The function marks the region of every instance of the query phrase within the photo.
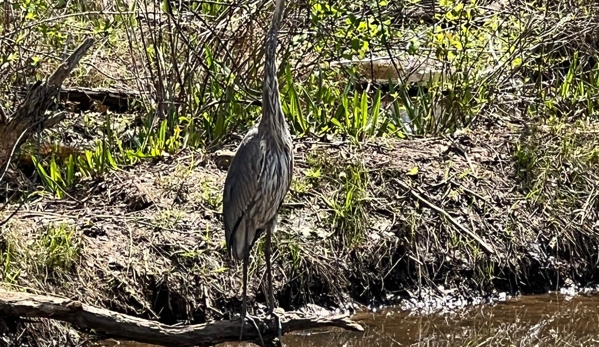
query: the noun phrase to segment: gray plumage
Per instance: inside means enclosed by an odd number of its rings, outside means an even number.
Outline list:
[[[290,186],[293,167],[293,161],[290,137],[287,128],[281,131],[288,133],[281,139],[275,139],[270,132],[261,132],[259,126],[251,129],[246,135],[239,147],[231,163],[225,183],[223,203],[223,209],[227,249],[236,260],[242,260],[249,251],[260,234],[268,228],[271,223],[276,224],[277,213]]]
[[[267,35],[263,87],[262,114],[260,122],[247,133],[239,147],[230,165],[225,183],[223,198],[223,209],[225,233],[228,252],[237,260],[243,260],[243,287],[242,331],[246,310],[247,264],[251,248],[261,234],[266,231],[265,253],[269,286],[269,313],[273,314],[274,298],[272,290],[272,274],[270,261],[271,245],[271,235],[276,229],[278,212],[290,187],[294,163],[291,137],[281,109],[277,76],[276,59],[277,36],[285,0],[277,0],[270,29]]]

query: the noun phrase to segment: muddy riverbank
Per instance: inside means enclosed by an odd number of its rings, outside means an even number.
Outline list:
[[[341,139],[330,141],[307,139],[296,141],[296,178],[282,213],[280,229],[274,241],[275,291],[278,304],[288,310],[311,304],[344,309],[393,304],[414,298],[450,296],[465,302],[504,295],[541,293],[571,284],[583,286],[594,283],[599,235],[596,224],[598,203],[592,186],[584,186],[599,173],[597,162],[559,151],[565,137],[577,144],[576,150],[584,150],[586,133],[575,129],[537,129],[533,133],[514,124],[458,134],[448,139],[380,140],[357,145]],[[218,166],[213,153],[188,152],[118,170],[61,200],[45,197],[23,207],[3,228],[1,246],[5,256],[3,275],[4,288],[76,297],[86,303],[166,323],[199,323],[211,319],[230,319],[240,311],[241,268],[231,265],[225,255],[224,236],[219,213],[221,191],[226,169]],[[76,343],[80,337],[64,325],[45,321],[34,324],[17,324],[10,335],[13,343],[46,344],[53,340],[63,345]],[[264,262],[261,243],[257,245],[252,259],[249,299],[253,310],[264,309]],[[485,243],[494,253],[485,252]]]

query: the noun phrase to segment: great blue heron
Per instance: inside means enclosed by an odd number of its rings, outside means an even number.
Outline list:
[[[262,100],[262,116],[260,122],[249,131],[242,141],[230,165],[224,187],[223,209],[225,233],[228,252],[237,260],[243,260],[243,300],[241,316],[242,323],[241,330],[242,336],[247,312],[247,278],[249,254],[253,245],[262,233],[266,230],[265,253],[268,281],[269,315],[274,316],[274,300],[271,263],[271,237],[276,228],[278,212],[289,189],[294,165],[291,136],[281,108],[277,76],[276,60],[277,37],[285,0],[275,0],[276,4],[270,28],[266,36],[264,76]]]

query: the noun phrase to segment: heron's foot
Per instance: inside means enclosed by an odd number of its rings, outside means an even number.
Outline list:
[[[278,332],[277,330],[278,335],[279,345],[282,345],[282,327],[281,320],[278,314],[275,313],[274,310],[268,314],[276,321]]]
[[[258,317],[254,317],[246,313],[245,318],[241,316],[241,326],[240,339],[238,340],[242,341],[243,340],[243,336],[245,325],[245,321],[246,319],[252,323],[257,332],[262,346],[265,346],[264,342],[262,337],[261,330],[256,322],[257,320],[261,325],[265,325],[264,324]]]

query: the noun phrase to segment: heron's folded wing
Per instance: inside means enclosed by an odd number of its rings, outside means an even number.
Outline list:
[[[263,157],[258,136],[250,134],[249,133],[244,140],[238,149],[230,165],[225,184],[223,200],[223,212],[225,228],[225,235],[228,249],[230,246],[231,236],[235,231],[241,219],[256,196],[260,176]]]

